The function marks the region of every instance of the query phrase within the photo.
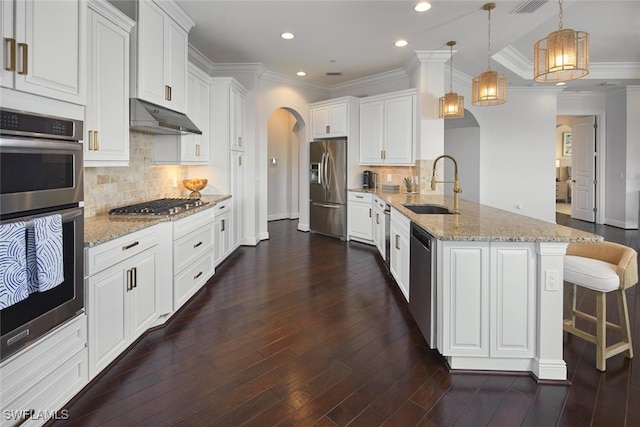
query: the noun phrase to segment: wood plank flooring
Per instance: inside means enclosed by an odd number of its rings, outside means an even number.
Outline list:
[[[270,240],[262,242],[256,247],[242,247],[222,264],[211,281],[164,328],[148,333],[68,406],[70,418],[52,425],[85,426],[366,426],[640,426],[640,362],[619,356],[609,360],[606,373],[596,371],[594,345],[565,335],[565,356],[572,386],[540,385],[527,375],[450,374],[438,353],[428,349],[408,310],[408,305],[385,269],[374,247],[296,231],[296,222],[284,220],[269,223]],[[640,343],[640,305],[636,287],[628,291],[634,342]],[[638,248],[638,233],[601,227],[598,232],[613,240]],[[596,300],[587,294],[579,294],[582,307],[593,307]],[[593,228],[592,224],[568,222],[577,228]]]

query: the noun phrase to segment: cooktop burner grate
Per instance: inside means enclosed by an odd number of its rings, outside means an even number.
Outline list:
[[[114,208],[108,211],[109,215],[156,216],[164,216],[176,214],[189,209],[207,204],[207,203],[199,199],[187,198],[162,198],[164,199],[159,199],[130,205]]]

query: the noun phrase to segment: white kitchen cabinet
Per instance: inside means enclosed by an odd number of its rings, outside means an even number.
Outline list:
[[[348,227],[350,239],[360,241],[364,243],[373,243],[373,217],[372,194],[368,193],[348,191],[348,207],[347,211],[348,219]]]
[[[194,168],[194,173],[199,176],[208,178],[210,183],[209,194],[231,194],[233,199],[231,247],[235,249],[242,243],[244,232],[244,211],[247,203],[245,199],[246,141],[244,130],[246,122],[246,91],[234,78],[212,78],[210,82],[211,98],[211,147],[210,162],[208,167]]]
[[[233,232],[232,215],[232,201],[229,199],[219,203],[215,208],[215,216],[214,235],[215,241],[214,245],[215,255],[215,264],[216,266],[226,259],[233,249],[231,245],[231,241]]]
[[[536,271],[536,251],[533,243],[524,243],[438,241],[438,253],[442,253],[437,270],[438,317],[437,326],[440,353],[446,356],[477,356],[499,358],[521,359],[526,362],[535,355]]]
[[[363,98],[360,105],[360,134],[361,138],[360,151],[360,165],[414,165],[414,158],[416,134],[416,107],[417,93],[415,89]]]
[[[214,248],[214,208],[210,208],[174,222],[173,227],[173,310],[176,311],[192,296],[213,276],[215,271]]]
[[[66,415],[60,409],[88,383],[87,352],[87,319],[85,314],[81,314],[43,337],[31,345],[0,364],[2,383],[0,390],[0,405],[3,411],[0,426],[33,425],[43,425],[47,419],[43,414],[51,414],[58,410],[57,419],[64,420]],[[22,424],[20,416],[35,410],[33,419]]]
[[[129,166],[129,70],[130,32],[134,22],[108,3],[91,0],[89,4],[87,42],[89,46],[88,73],[88,90],[85,125],[84,166]]]
[[[161,1],[147,0],[137,2],[137,16],[135,54],[134,73],[132,77],[133,88],[132,92],[136,97],[161,106],[180,112],[186,112],[187,92],[188,33],[195,24],[174,1]]]
[[[383,260],[386,259],[386,236],[385,213],[386,202],[378,196],[374,195],[373,198],[373,219],[372,223],[373,227],[373,240]]]
[[[210,99],[208,77],[203,71],[189,63],[189,71],[187,81],[187,115],[202,133],[201,135],[194,134],[176,135],[154,135],[154,164],[185,165],[209,164],[210,158]]]
[[[160,289],[163,260],[162,251],[171,252],[171,248],[163,247],[161,234],[166,231],[162,225],[156,225],[87,249],[87,298],[89,365],[89,376],[93,378],[154,323],[158,319],[161,305],[159,299],[163,293]]]
[[[328,102],[311,104],[310,107],[312,126],[312,138],[317,139],[339,137],[348,137],[348,127],[349,119],[348,114],[349,110],[347,100],[339,99]]]
[[[71,1],[3,0],[0,7],[3,43],[3,63],[0,73],[0,84],[4,87],[83,105],[86,103],[87,62],[86,27],[86,2],[78,0]]]
[[[230,132],[231,130],[230,141],[232,150],[243,151],[245,150],[244,142],[245,124],[246,95],[242,89],[236,85],[232,84],[230,87],[230,111],[231,115],[230,120]]]
[[[410,269],[410,220],[393,208],[391,208],[390,235],[391,242],[390,247],[390,271],[408,303],[409,299],[409,287],[410,279],[409,275]]]

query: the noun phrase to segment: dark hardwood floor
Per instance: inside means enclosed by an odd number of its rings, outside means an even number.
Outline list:
[[[540,385],[527,375],[451,374],[437,352],[428,349],[409,312],[407,303],[385,270],[374,247],[296,231],[296,222],[283,220],[269,223],[270,239],[254,247],[242,247],[219,267],[213,279],[163,328],[147,334],[67,407],[70,419],[54,425],[87,426],[277,426],[380,426],[633,426],[640,426],[640,361],[617,356],[608,361],[606,374],[596,370],[594,346],[574,337],[565,336],[565,356],[572,385]],[[602,234],[607,238],[638,248],[638,233],[561,219],[573,226]],[[636,287],[628,291],[634,342],[640,343],[640,303]],[[580,293],[581,306],[595,306],[593,297]]]

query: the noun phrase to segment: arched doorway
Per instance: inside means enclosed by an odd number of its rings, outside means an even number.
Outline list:
[[[271,114],[268,120],[267,145],[267,182],[268,195],[267,214],[267,220],[271,221],[283,219],[298,219],[300,214],[299,199],[300,143],[300,120],[297,112],[284,108],[280,108]]]

